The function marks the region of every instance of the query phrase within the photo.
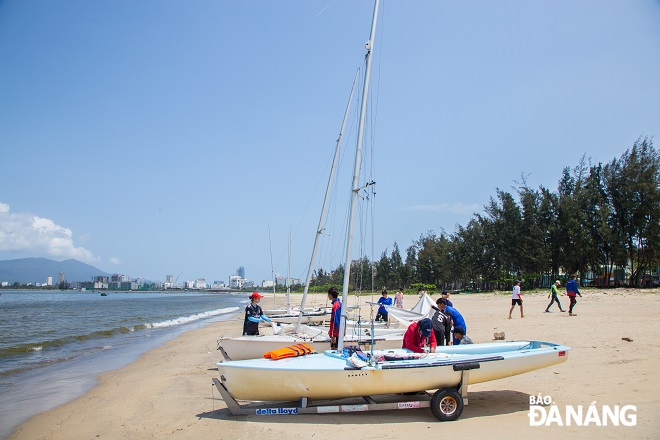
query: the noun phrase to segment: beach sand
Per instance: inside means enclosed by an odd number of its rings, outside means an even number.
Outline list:
[[[452,295],[451,300],[466,319],[469,334],[475,342],[492,342],[494,332],[505,332],[507,340],[536,339],[572,346],[567,363],[510,378],[469,386],[469,402],[458,421],[439,423],[428,408],[407,410],[283,416],[232,416],[212,383],[217,374],[215,363],[223,359],[215,346],[220,335],[240,335],[242,327],[242,316],[189,332],[143,355],[131,365],[99,375],[99,385],[85,395],[56,409],[35,416],[17,428],[9,438],[14,439],[251,439],[258,438],[297,439],[376,438],[381,439],[453,437],[472,438],[617,438],[660,439],[660,384],[660,326],[657,321],[660,310],[660,290],[613,289],[609,290],[585,290],[575,309],[578,316],[569,317],[554,305],[552,313],[543,313],[549,300],[544,293],[524,294],[525,319],[521,319],[517,307],[509,321],[510,293]],[[600,411],[601,405],[636,405],[636,426],[557,426],[529,426],[530,396],[550,396],[564,418],[566,405],[583,406],[585,414],[593,401]],[[406,305],[411,307],[417,298],[406,295]],[[560,296],[563,308],[568,308],[568,299]],[[316,301],[324,301],[324,295],[317,295]],[[263,304],[266,308],[272,300],[265,299]]]

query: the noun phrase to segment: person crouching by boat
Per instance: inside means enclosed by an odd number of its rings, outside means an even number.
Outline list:
[[[453,331],[454,333],[454,337],[459,341],[457,345],[474,344],[470,337],[466,335],[465,336],[465,331],[463,328],[459,327],[455,327]]]
[[[270,322],[270,320],[264,313],[259,304],[260,299],[264,297],[257,292],[254,292],[250,297],[251,302],[246,306],[245,313],[245,317],[243,329],[243,335],[259,335],[259,323],[262,321]]]
[[[571,275],[569,280],[566,285],[566,293],[570,300],[569,316],[578,316],[572,312],[573,310],[576,304],[577,304],[576,295],[579,295],[581,298],[581,293],[579,292],[578,287],[576,281],[576,275]]]
[[[438,345],[442,346],[446,345],[448,346],[452,344],[450,343],[451,337],[451,317],[443,312],[439,308],[434,306],[433,309],[437,310],[436,311],[431,319],[433,326],[433,331]]]
[[[419,321],[414,322],[409,326],[404,335],[403,339],[402,348],[408,349],[417,353],[424,353],[426,345],[428,344],[430,353],[434,353],[436,349],[437,343],[433,329],[433,325],[430,318],[425,318]]]
[[[339,293],[336,287],[331,287],[328,291],[328,299],[331,300],[332,308],[330,323],[330,326],[328,334],[331,339],[331,350],[338,350],[338,340],[339,332],[341,321],[341,302],[338,298]]]
[[[387,290],[382,290],[382,296],[377,301],[380,305],[376,317],[376,321],[383,321],[388,322],[388,312],[385,306],[392,306],[392,298],[389,298]]]
[[[450,316],[453,324],[454,328],[459,327],[463,328],[466,333],[467,327],[464,319],[457,309],[447,305],[447,301],[443,298],[439,298],[436,303],[439,309],[445,313],[445,314]],[[459,341],[454,335],[453,340],[453,345],[458,345]]]

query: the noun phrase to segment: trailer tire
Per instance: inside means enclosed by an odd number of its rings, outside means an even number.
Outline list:
[[[430,408],[433,414],[439,421],[453,421],[458,419],[462,413],[464,405],[461,394],[452,388],[445,388],[439,390],[432,396]]]

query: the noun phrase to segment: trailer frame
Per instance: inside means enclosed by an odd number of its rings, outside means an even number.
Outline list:
[[[432,413],[440,421],[450,421],[455,420],[461,415],[464,405],[468,405],[468,386],[470,370],[480,368],[480,364],[475,362],[454,365],[454,370],[462,372],[459,384],[455,387],[442,388],[432,394],[426,391],[414,393],[378,395],[313,401],[303,396],[298,402],[292,401],[252,402],[241,404],[232,396],[222,382],[217,378],[213,378],[213,383],[218,390],[232,415],[253,415],[264,416],[339,413],[426,408],[431,408]]]

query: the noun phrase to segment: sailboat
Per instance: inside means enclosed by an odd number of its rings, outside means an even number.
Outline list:
[[[538,341],[519,341],[439,347],[441,351],[433,353],[414,353],[406,349],[376,350],[366,353],[344,345],[343,331],[346,327],[346,312],[342,311],[338,349],[308,354],[309,350],[301,351],[299,356],[276,360],[269,358],[222,362],[217,363],[219,378],[213,381],[232,411],[237,407],[236,399],[255,401],[298,401],[307,404],[310,399],[339,399],[364,397],[363,408],[375,402],[368,396],[423,392],[436,389],[430,404],[433,413],[439,420],[455,420],[462,411],[467,385],[494,380],[528,372],[566,362],[570,348],[560,344]],[[370,37],[367,43],[365,78],[362,96],[352,189],[342,299],[346,302],[350,276],[352,244],[356,201],[359,185],[359,175],[366,109],[377,19],[380,0],[375,0]],[[317,412],[340,412],[339,404],[325,407]]]
[[[264,311],[272,321],[272,334],[256,335],[246,335],[235,337],[221,337],[218,341],[218,348],[226,360],[242,360],[262,357],[264,353],[294,344],[307,343],[320,352],[330,349],[331,340],[324,325],[329,323],[331,309],[329,307],[312,309],[304,307],[309,290],[320,237],[324,229],[324,221],[329,201],[330,194],[336,170],[345,127],[348,118],[359,71],[358,71],[352,86],[339,135],[337,140],[331,169],[318,225],[301,303],[299,308],[291,308],[287,290],[287,310],[278,309]],[[407,327],[395,328],[383,328],[386,324],[362,321],[358,314],[351,319],[346,318],[343,322],[345,333],[344,339],[351,344],[370,350],[376,342],[380,348],[401,348],[403,335]],[[350,306],[344,296],[341,307],[345,312],[349,310],[355,311],[360,306]]]

